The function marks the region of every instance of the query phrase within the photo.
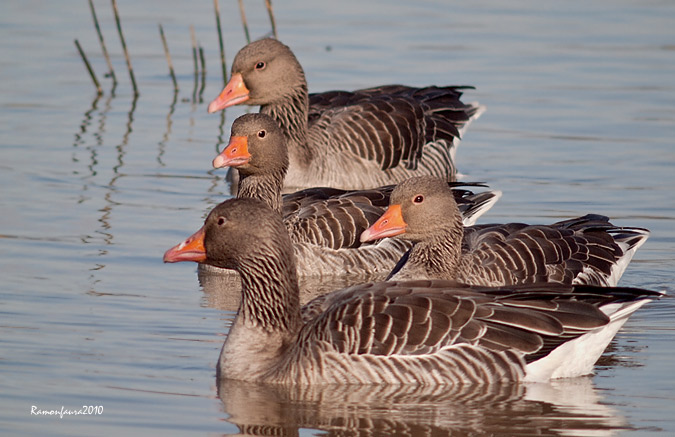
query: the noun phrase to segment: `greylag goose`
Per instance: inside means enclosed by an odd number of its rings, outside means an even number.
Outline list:
[[[282,131],[271,117],[264,114],[246,114],[236,119],[232,125],[229,145],[212,161],[215,168],[230,166],[236,168],[239,174],[238,198],[256,198],[264,201],[273,209],[281,213],[296,248],[298,259],[298,273],[302,276],[325,274],[340,274],[387,275],[412,244],[406,241],[385,239],[374,244],[360,242],[359,237],[386,209],[393,186],[388,186],[367,190],[345,190],[329,188],[312,188],[281,196],[283,182],[288,166],[288,151]],[[475,194],[465,189],[449,189],[458,204],[465,224],[470,225],[497,201],[501,193],[490,191]],[[451,186],[466,185],[450,182]]]
[[[299,303],[299,292],[292,243],[280,216],[261,201],[254,199],[230,199],[215,207],[208,216],[203,227],[190,238],[164,253],[164,262],[195,261],[238,271],[242,282],[242,301],[221,352],[217,368],[218,378],[291,385],[336,384],[477,384],[507,381],[545,381],[553,378],[572,377],[590,373],[595,362],[620,327],[633,312],[650,300],[660,297],[660,293],[640,289],[540,284],[493,288],[462,285],[451,281],[386,282],[361,284],[319,297],[318,302],[303,309]]]
[[[456,147],[465,128],[484,111],[484,106],[461,103],[462,90],[470,87],[435,87],[415,88],[399,85],[384,86],[351,92],[335,91],[309,95],[303,68],[289,48],[275,39],[263,39],[251,43],[240,50],[233,61],[231,79],[222,92],[208,107],[208,112],[214,112],[236,104],[260,105],[260,112],[271,115],[284,130],[289,149],[289,169],[284,186],[291,187],[329,186],[350,189],[361,189],[397,183],[413,175],[432,174],[450,181],[455,180],[454,156]]]
[[[393,190],[387,212],[360,237],[363,242],[396,235],[415,244],[399,262],[389,279],[451,279],[470,284],[495,286],[537,282],[559,282],[569,284],[585,284],[605,286],[615,286],[635,253],[650,235],[648,229],[613,226],[607,217],[592,214],[547,225],[529,225],[518,223],[481,225],[464,229],[453,198],[442,180],[432,177],[416,177],[403,182]]]

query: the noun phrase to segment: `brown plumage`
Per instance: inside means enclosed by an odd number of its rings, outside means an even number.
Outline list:
[[[239,172],[238,198],[259,198],[281,214],[294,243],[305,246],[297,248],[299,274],[303,276],[310,275],[348,272],[386,275],[410,246],[407,241],[382,241],[375,244],[361,242],[359,238],[362,232],[375,222],[386,209],[393,186],[387,186],[366,190],[346,190],[322,187],[302,190],[294,193],[282,195],[283,180],[288,168],[288,149],[282,132],[274,120],[264,114],[245,114],[233,122],[230,143],[214,160],[214,167],[232,166]],[[475,186],[479,184],[448,183],[454,187],[451,191],[459,207],[465,224],[470,225],[500,197],[500,192],[487,191],[475,194],[459,185]]]
[[[279,216],[261,201],[250,199],[231,199],[219,205],[209,214],[202,229],[189,239],[166,252],[164,262],[195,261],[239,271],[242,281],[242,303],[223,347],[218,365],[218,377],[290,385],[323,384],[463,384],[526,380],[538,381],[587,373],[621,325],[638,307],[661,294],[644,290],[546,284],[494,288],[466,286],[447,281],[424,281],[368,283],[329,293],[301,309],[292,243]],[[583,348],[577,348],[577,339],[583,339]]]
[[[592,214],[548,225],[529,225],[517,223],[480,225],[464,228],[452,195],[440,179],[432,177],[410,178],[395,188],[390,199],[390,207],[383,217],[362,235],[363,241],[396,235],[415,244],[398,264],[390,277],[394,279],[451,279],[470,284],[493,286],[540,282],[556,282],[568,284],[616,285],[635,252],[649,236],[647,229],[613,226],[607,217]]]
[[[309,95],[303,69],[290,49],[279,41],[272,39],[264,39],[254,42],[241,49],[233,61],[231,80],[218,98],[209,105],[209,113],[235,104],[260,105],[260,112],[272,116],[282,128],[288,142],[290,161],[285,186],[294,187],[326,186],[353,189],[361,189],[399,182],[413,175],[432,174],[450,181],[455,180],[454,153],[461,136],[468,125],[484,111],[484,107],[474,104],[465,104],[460,99],[463,90],[471,87],[434,87],[416,88],[399,85],[390,85],[355,91],[335,91]]]

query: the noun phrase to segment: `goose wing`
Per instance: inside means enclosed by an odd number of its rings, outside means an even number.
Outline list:
[[[390,85],[351,92],[337,91],[310,95],[309,128],[316,127],[325,140],[341,147],[347,147],[357,156],[377,162],[383,171],[402,165],[409,169],[415,169],[424,151],[424,145],[432,141],[445,140],[450,145],[460,138],[464,127],[484,109],[479,105],[461,103],[462,90],[473,87],[435,87],[415,88],[398,85]]]
[[[607,278],[611,275],[612,269],[623,252],[608,230],[616,229],[605,216],[595,215],[589,215],[549,225],[528,225],[517,223],[494,225],[482,225],[466,229],[462,244],[463,255],[460,280],[470,283],[503,283],[508,284],[542,282],[586,283],[597,285],[607,285]]]
[[[431,355],[444,348],[461,345],[478,347],[495,352],[508,351],[531,361],[539,358],[561,344],[590,330],[604,326],[610,320],[599,308],[599,304],[614,298],[607,289],[584,289],[576,293],[573,287],[556,284],[492,288],[468,287],[446,281],[411,281],[378,283],[354,287],[319,298],[305,307],[306,324],[302,332],[304,343],[346,354],[389,356],[398,355]]]
[[[371,190],[350,191],[319,188],[311,189],[285,196],[282,211],[285,223],[295,241],[315,244],[333,249],[354,248],[361,246],[359,239],[360,234],[384,212],[388,203],[389,196],[393,187],[389,186]]]
[[[394,186],[390,185],[368,190],[344,190],[332,188],[312,188],[284,195],[282,213],[284,221],[294,241],[314,244],[333,249],[356,248],[368,243],[360,243],[359,236],[380,217],[389,205],[389,199]],[[463,183],[451,182],[453,193],[467,226],[472,224],[500,198],[501,191],[487,191],[476,193],[464,187],[486,187],[480,183]]]

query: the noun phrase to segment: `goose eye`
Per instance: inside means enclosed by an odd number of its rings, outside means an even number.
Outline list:
[[[266,64],[265,62],[261,61],[257,63],[255,67],[256,70],[261,70],[265,68]]]
[[[223,217],[219,217],[217,223],[220,227],[221,226],[226,222],[226,219]]]
[[[414,198],[413,202],[417,204],[422,203],[424,200],[424,196],[420,195],[418,195]]]
[[[258,137],[260,138],[264,138],[266,134],[266,131],[264,130],[260,130],[258,133]]]

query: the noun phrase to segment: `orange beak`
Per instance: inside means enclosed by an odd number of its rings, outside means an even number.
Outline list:
[[[383,215],[371,226],[362,233],[360,237],[360,241],[363,242],[371,241],[382,238],[395,236],[404,233],[406,230],[407,224],[403,219],[401,209],[401,205],[396,204],[394,205],[390,205]]]
[[[250,161],[251,156],[248,150],[248,142],[246,136],[232,136],[227,147],[215,158],[212,163],[214,168],[220,168],[228,166],[233,167],[237,167],[246,164]]]
[[[205,232],[203,227],[183,242],[165,252],[163,259],[164,263],[172,263],[185,261],[204,262],[206,259],[206,252],[204,246],[204,240]]]
[[[208,113],[213,113],[234,105],[242,103],[249,99],[249,89],[245,86],[242,75],[239,73],[233,74],[230,80],[219,96],[208,105]]]

